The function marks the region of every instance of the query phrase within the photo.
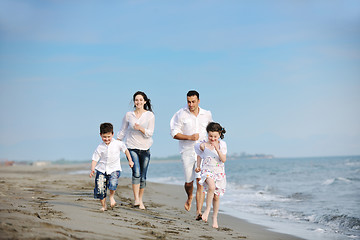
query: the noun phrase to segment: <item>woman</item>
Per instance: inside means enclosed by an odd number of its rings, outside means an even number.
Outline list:
[[[144,92],[138,91],[133,96],[134,110],[126,113],[123,119],[122,126],[117,135],[117,139],[121,140],[126,139],[125,142],[134,163],[132,170],[132,185],[134,196],[134,206],[138,207],[141,209],[145,209],[143,202],[143,196],[146,185],[146,176],[148,167],[150,160],[150,148],[153,142],[152,137],[154,131],[155,117],[152,111],[151,103],[150,101]]]

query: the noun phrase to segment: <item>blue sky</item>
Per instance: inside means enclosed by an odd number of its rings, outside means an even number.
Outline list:
[[[105,1],[34,1],[2,0],[0,4],[0,159],[19,160],[53,160],[62,159],[85,160],[90,158],[100,140],[99,127],[100,122],[112,122],[118,131],[125,112],[131,110],[131,97],[135,91],[141,90],[147,93],[152,102],[156,119],[156,123],[152,156],[161,157],[178,154],[178,143],[169,136],[169,122],[172,115],[180,108],[186,105],[186,92],[194,88],[200,92],[201,107],[212,111],[214,120],[221,123],[227,130],[225,138],[230,153],[266,153],[281,157],[356,155],[360,153],[360,1]]]

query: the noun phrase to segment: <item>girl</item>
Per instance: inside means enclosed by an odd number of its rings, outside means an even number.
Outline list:
[[[197,168],[195,169],[196,173],[201,171],[201,177],[200,184],[204,186],[204,190],[207,191],[206,208],[202,216],[203,221],[207,222],[211,207],[211,202],[213,205],[213,228],[218,228],[217,215],[218,215],[220,199],[219,197],[225,193],[226,184],[226,180],[225,169],[224,164],[226,160],[227,146],[225,142],[219,139],[224,139],[225,129],[218,123],[210,122],[206,129],[208,136],[208,140],[205,142],[199,143],[195,145],[195,150],[198,156],[197,159]],[[202,164],[200,169],[201,159],[203,159]]]
[[[132,185],[134,197],[134,206],[144,210],[145,208],[143,201],[143,196],[146,185],[146,176],[148,167],[150,160],[150,148],[153,142],[152,137],[154,131],[155,121],[155,117],[152,111],[152,108],[150,100],[144,92],[138,91],[133,96],[134,110],[126,113],[123,119],[122,126],[117,135],[117,140],[122,140],[126,137],[126,145],[129,151],[134,164],[132,171]]]

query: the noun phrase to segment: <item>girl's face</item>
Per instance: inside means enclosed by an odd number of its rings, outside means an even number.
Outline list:
[[[144,109],[144,106],[146,102],[143,97],[142,95],[136,95],[134,100],[134,104],[137,109]]]
[[[209,131],[208,134],[208,139],[210,143],[212,143],[217,142],[220,137],[220,136],[219,132],[213,131]]]

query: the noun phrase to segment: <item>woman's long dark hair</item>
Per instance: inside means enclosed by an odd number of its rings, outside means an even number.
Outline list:
[[[152,112],[152,108],[151,101],[144,92],[140,91],[137,91],[133,96],[133,100],[135,103],[135,98],[138,94],[139,95],[143,96],[145,102],[146,100],[146,103],[144,105],[144,109]]]

